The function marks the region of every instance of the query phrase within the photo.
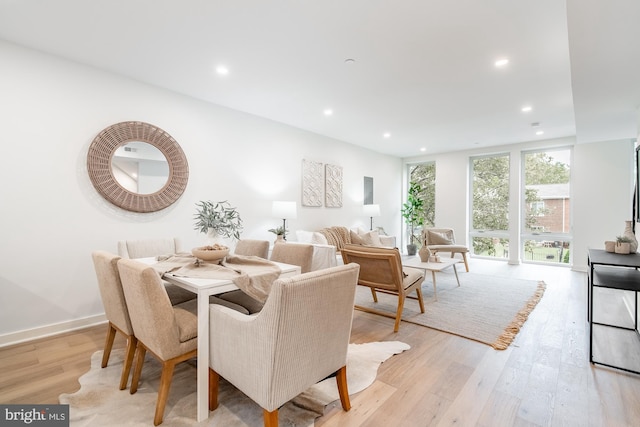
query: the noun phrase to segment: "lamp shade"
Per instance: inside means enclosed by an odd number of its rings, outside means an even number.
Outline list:
[[[380,206],[377,204],[370,204],[368,205],[363,205],[363,211],[365,215],[365,216],[372,217],[378,217],[381,215],[380,212]]]
[[[297,219],[296,201],[274,201],[272,207],[272,215],[277,218],[284,219]]]

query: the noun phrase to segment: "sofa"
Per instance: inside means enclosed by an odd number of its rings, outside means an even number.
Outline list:
[[[396,247],[396,240],[395,236],[391,236],[381,235],[377,230],[367,231],[360,228],[350,229],[346,227],[338,226],[334,226],[321,229],[317,231],[310,231],[300,230],[296,231],[297,243],[305,243],[314,245],[314,250],[312,270],[332,267],[343,263],[340,251],[346,244],[356,244],[379,247],[388,247],[392,248]]]

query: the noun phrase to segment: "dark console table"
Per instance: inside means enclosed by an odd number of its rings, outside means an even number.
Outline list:
[[[638,329],[638,293],[640,289],[640,253],[625,255],[611,253],[597,249],[588,249],[588,263],[589,267],[588,278],[588,298],[587,302],[588,318],[590,330],[589,355],[591,363],[610,367],[638,374],[639,371],[594,360],[593,355],[593,328],[595,324],[606,327],[635,331],[636,338],[640,337]],[[634,292],[633,328],[624,326],[595,322],[593,318],[594,300],[594,288],[604,288]]]

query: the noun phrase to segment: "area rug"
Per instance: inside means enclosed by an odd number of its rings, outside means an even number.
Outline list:
[[[452,271],[437,272],[437,301],[434,301],[433,285],[430,272],[422,285],[423,297],[425,304],[425,313],[420,313],[418,301],[411,299],[407,299],[404,306],[402,321],[417,324],[474,340],[489,345],[498,350],[504,350],[510,345],[534,308],[543,296],[546,285],[543,281],[526,280],[468,273],[459,273],[461,286],[459,288]],[[378,304],[374,303],[369,288],[358,286],[356,304],[395,314],[397,306],[397,296],[378,293]]]
[[[100,369],[102,350],[93,354],[90,371],[79,378],[81,389],[76,393],[59,395],[60,404],[70,404],[70,425],[75,427],[152,426],[161,370],[160,364],[152,357],[146,357],[141,381],[137,393],[131,396],[128,389],[122,391],[118,389],[124,350],[113,350],[108,367]],[[219,393],[219,407],[211,413],[207,420],[196,422],[196,371],[195,360],[179,364],[175,370],[162,425],[168,427],[199,426],[216,427],[258,427],[263,425],[262,409],[221,377]],[[397,341],[349,344],[347,367],[347,380],[350,395],[360,392],[374,383],[379,365],[392,356],[411,348],[408,344]],[[293,426],[313,426],[315,418],[322,416],[325,406],[339,398],[335,378],[329,378],[315,385],[283,406],[279,411],[280,425]]]

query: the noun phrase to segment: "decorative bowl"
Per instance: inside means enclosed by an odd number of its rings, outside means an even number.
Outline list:
[[[216,261],[221,259],[225,257],[229,252],[229,248],[223,246],[217,245],[215,246],[207,246],[195,248],[192,249],[192,254],[197,258],[204,261]]]

